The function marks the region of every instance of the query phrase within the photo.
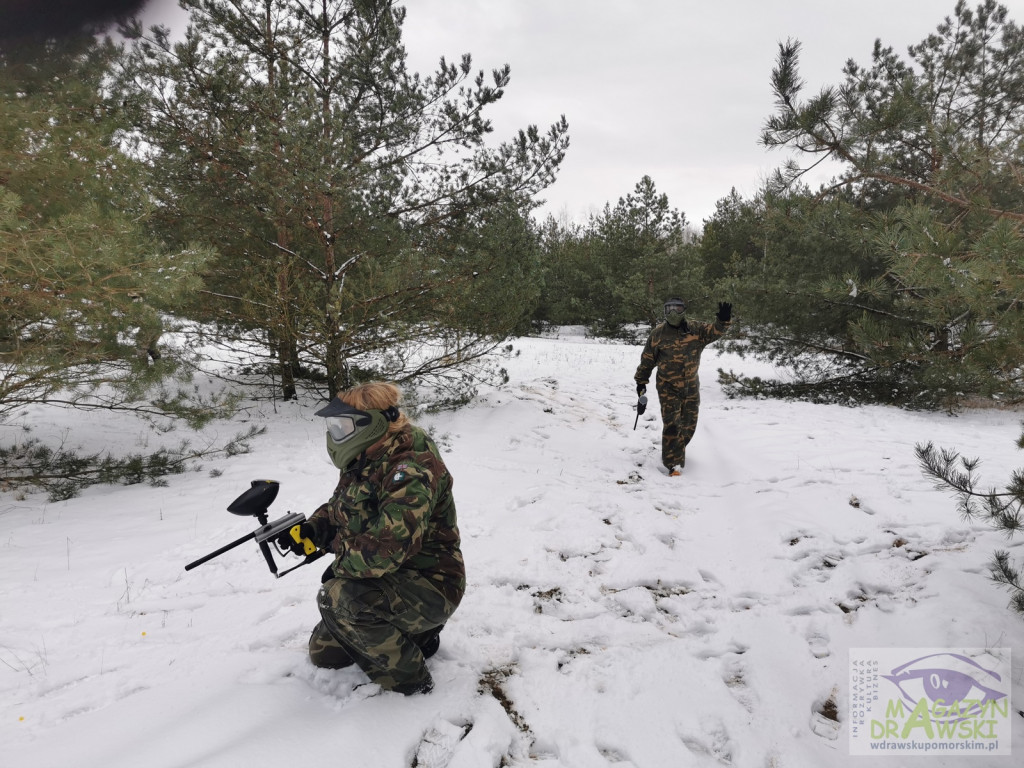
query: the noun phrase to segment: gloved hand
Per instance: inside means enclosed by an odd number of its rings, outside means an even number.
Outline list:
[[[729,322],[731,319],[732,304],[727,302],[720,302],[718,305],[717,319],[723,322]]]
[[[279,534],[275,540],[279,548],[284,551],[290,551],[295,554],[301,556],[305,556],[306,554],[302,543],[295,540],[292,536],[290,530]],[[303,522],[299,527],[300,537],[303,539],[308,539],[315,542],[315,529],[309,522]]]
[[[642,397],[646,392],[646,384],[638,383],[636,389],[638,397]]]

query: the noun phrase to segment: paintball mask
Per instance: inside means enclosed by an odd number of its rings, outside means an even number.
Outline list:
[[[384,410],[359,410],[336,397],[329,404],[314,414],[325,418],[327,451],[334,465],[342,470],[346,469],[361,453],[383,437],[387,430],[388,423],[397,419],[399,415],[398,409],[392,406]]]
[[[673,327],[678,327],[683,323],[686,304],[681,298],[671,298],[664,304],[665,319],[668,324]]]

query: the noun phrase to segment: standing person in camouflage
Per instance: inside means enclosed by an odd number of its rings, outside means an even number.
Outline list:
[[[658,367],[656,383],[663,423],[662,442],[662,461],[671,476],[678,476],[685,465],[685,451],[696,430],[700,401],[698,371],[701,353],[705,347],[723,335],[731,323],[731,303],[720,303],[715,323],[687,322],[684,315],[687,306],[681,298],[670,298],[665,304],[665,322],[658,324],[652,331],[645,345],[635,377],[638,396],[643,396],[653,368]]]
[[[434,442],[398,410],[399,389],[391,383],[372,383],[344,391],[316,414],[326,419],[328,453],[342,474],[330,501],[318,508],[302,528],[302,535],[336,556],[324,575],[318,598],[321,619],[309,640],[309,654],[314,666],[339,669],[356,663],[382,689],[408,694],[429,692],[434,685],[424,660],[437,651],[441,630],[458,605],[465,591],[465,574],[450,475]]]

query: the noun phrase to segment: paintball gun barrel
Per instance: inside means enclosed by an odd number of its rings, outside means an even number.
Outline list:
[[[636,407],[636,416],[633,429],[635,430],[638,424],[639,416],[645,413],[648,401],[646,395],[639,395]]]
[[[307,519],[300,513],[289,513],[276,520],[268,521],[267,510],[277,496],[279,482],[266,480],[253,480],[250,487],[228,506],[228,511],[236,515],[256,517],[260,524],[260,528],[186,565],[185,570],[190,570],[252,539],[257,543],[271,572],[278,578],[295,569],[312,562],[325,554],[325,550],[317,550],[316,546],[310,539],[301,537],[300,526]],[[287,532],[293,540],[302,546],[305,556],[297,565],[279,572],[269,544],[273,542],[282,556],[288,554],[276,546],[276,538]]]

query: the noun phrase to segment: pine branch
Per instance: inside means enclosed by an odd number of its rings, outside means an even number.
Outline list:
[[[63,444],[54,450],[34,439],[6,448],[0,448],[0,482],[11,487],[27,485],[38,487],[48,491],[52,499],[66,499],[77,495],[80,490],[95,484],[136,484],[145,481],[159,485],[164,476],[184,473],[195,461],[220,456],[232,456],[249,452],[248,441],[264,433],[265,427],[252,426],[245,432],[239,433],[220,446],[210,442],[204,448],[192,449],[187,441],[183,441],[175,448],[162,448],[148,455],[136,454],[116,458],[110,452],[81,455],[66,449]]]
[[[965,519],[983,518],[995,528],[1011,536],[1022,528],[1021,512],[1022,496],[1012,490],[998,492],[994,489],[978,492],[976,471],[981,460],[963,458],[957,451],[946,449],[937,450],[931,442],[915,445],[915,453],[924,473],[936,480],[936,487],[941,490],[952,489],[958,500],[958,509]],[[962,469],[957,467],[958,462]]]
[[[1011,606],[1016,613],[1024,614],[1024,586],[1021,572],[1011,565],[1009,554],[1005,551],[997,551],[990,562],[989,567],[992,581],[1010,590],[1012,594],[1011,599]]]

